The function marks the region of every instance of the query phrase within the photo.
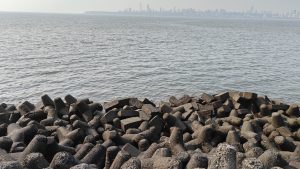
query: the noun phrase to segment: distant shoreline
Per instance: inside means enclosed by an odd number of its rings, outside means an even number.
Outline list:
[[[118,16],[130,16],[151,17],[172,17],[176,18],[178,17],[183,18],[181,17],[188,18],[201,18],[230,19],[264,19],[285,20],[300,20],[300,18],[296,17],[283,17],[275,15],[271,15],[253,14],[254,15],[250,14],[236,12],[224,13],[204,13],[206,12],[200,13],[186,13],[160,12],[127,12],[125,11],[115,12],[95,11],[87,11],[82,14],[91,15],[97,15]]]
[[[0,14],[33,14],[52,15],[77,15],[96,16],[106,16],[125,17],[147,17],[152,18],[157,17],[176,18],[183,18],[202,19],[247,19],[252,20],[250,19],[257,20],[290,20],[299,21],[300,19],[300,18],[279,17],[257,17],[237,16],[199,16],[179,15],[160,15],[154,14],[154,15],[142,13],[134,13],[118,12],[114,12],[88,11],[80,13],[70,13],[42,12],[38,12],[18,11],[0,11]]]

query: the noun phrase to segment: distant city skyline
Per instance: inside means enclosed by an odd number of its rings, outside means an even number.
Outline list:
[[[296,10],[292,10],[287,12],[274,12],[270,11],[258,10],[254,7],[253,6],[249,9],[244,11],[232,11],[224,9],[205,10],[201,10],[193,8],[176,8],[166,9],[162,8],[156,9],[152,8],[149,4],[146,4],[144,8],[142,4],[141,3],[139,9],[126,8],[126,9],[114,12],[96,11],[86,11],[85,14],[94,15],[125,15],[148,16],[172,16],[195,17],[203,17],[226,18],[258,18],[256,19],[263,18],[269,18],[296,19],[300,19],[300,11]]]
[[[0,0],[0,11],[30,12],[71,13],[81,13],[87,11],[119,11],[125,9],[139,10],[142,9],[147,10],[147,8],[160,9],[182,9],[193,8],[197,10],[209,10],[222,9],[232,11],[238,11],[240,12],[249,10],[252,7],[256,8],[259,11],[267,11],[279,13],[287,12],[295,10],[300,11],[300,0],[167,0],[163,1],[159,0],[95,0]]]

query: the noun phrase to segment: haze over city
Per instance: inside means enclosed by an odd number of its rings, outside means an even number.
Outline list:
[[[81,13],[87,11],[117,11],[126,9],[130,8],[134,10],[139,10],[142,3],[142,8],[146,8],[147,3],[154,9],[158,9],[163,8],[163,9],[186,8],[192,8],[201,10],[216,9],[223,9],[233,11],[243,11],[248,10],[252,7],[255,7],[255,9],[280,13],[283,12],[287,12],[293,10],[300,10],[300,0],[183,0],[166,0],[162,1],[158,0],[93,0],[27,0],[0,0],[0,11],[28,12],[72,13]]]

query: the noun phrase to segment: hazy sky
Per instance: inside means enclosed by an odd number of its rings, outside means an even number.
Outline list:
[[[265,10],[277,12],[284,12],[292,10],[296,10],[300,11],[300,0],[0,0],[0,11],[14,11],[37,12],[48,12],[71,13],[79,13],[85,11],[93,10],[110,11],[114,11],[121,10],[127,8],[139,9],[140,3],[142,3],[145,9],[146,4],[149,4],[151,8],[159,9],[161,7],[166,9],[175,8],[193,8],[205,10],[206,9],[224,9],[238,11],[248,10],[252,6],[259,10]]]

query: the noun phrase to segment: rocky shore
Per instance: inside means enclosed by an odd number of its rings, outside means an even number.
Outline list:
[[[157,104],[147,99],[140,100],[136,98],[126,98],[102,103],[94,102],[88,99],[78,99],[69,94],[63,98],[51,98],[47,95],[42,96],[40,102],[33,104],[27,101],[17,105],[8,105],[4,103],[0,105],[0,169],[41,169],[45,168],[52,169],[95,169],[99,168],[112,169],[190,169],[197,168],[220,169],[233,169],[237,168],[248,169],[277,169],[281,168],[290,169],[300,168],[300,114],[298,105],[292,103],[291,105],[249,92],[225,92],[213,95],[204,93],[198,97],[191,97],[185,94],[182,98],[171,97],[168,101]]]

